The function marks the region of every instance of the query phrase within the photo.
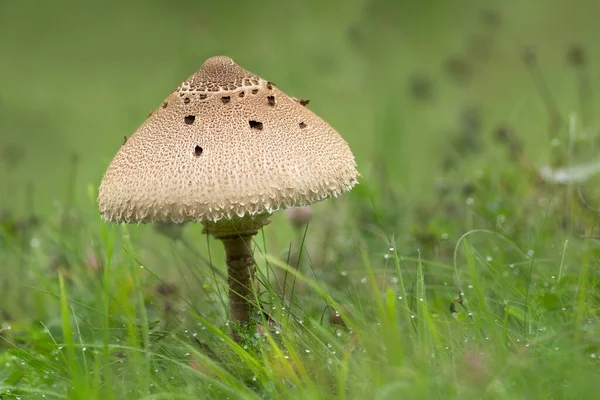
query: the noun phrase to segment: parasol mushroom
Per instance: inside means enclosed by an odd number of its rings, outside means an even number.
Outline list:
[[[175,89],[121,147],[106,171],[99,188],[98,197],[99,210],[104,220],[122,223],[182,223],[191,221],[202,222],[205,232],[223,242],[227,261],[231,320],[243,323],[250,322],[252,284],[255,274],[255,264],[252,253],[252,238],[269,220],[270,215],[278,209],[307,205],[350,190],[356,183],[359,176],[353,155],[344,139],[329,125],[305,107],[306,103],[288,96],[271,83],[240,67],[229,57],[218,56],[207,59],[199,70]]]

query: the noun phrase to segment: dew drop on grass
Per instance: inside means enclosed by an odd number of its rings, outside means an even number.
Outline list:
[[[490,256],[487,256],[486,259],[487,262],[490,262],[494,259]]]
[[[468,197],[465,202],[466,202],[467,205],[473,205],[475,201],[474,198],[470,197]]]
[[[279,335],[280,333],[280,331],[279,330],[275,330],[275,334]]]
[[[191,335],[195,338],[196,338],[198,334],[195,332]]]
[[[188,352],[184,354],[186,355],[184,356],[190,356],[190,353]]]
[[[446,240],[449,238],[449,234],[444,232],[444,233],[441,234],[441,239]]]
[[[419,298],[419,301],[423,302],[425,300],[423,298]]]
[[[311,353],[311,350],[307,349],[305,349],[306,354],[307,353]]]
[[[343,276],[347,276],[348,274],[348,272],[346,271],[341,271],[341,275]]]
[[[398,299],[401,300],[404,298],[402,296],[398,296]]]
[[[142,265],[139,266],[141,267],[139,268],[144,269],[144,266]]]
[[[252,381],[257,381],[257,377],[255,376],[253,376],[252,379]]]
[[[336,335],[339,337],[343,336],[342,335],[342,332],[341,331],[337,331]]]
[[[591,353],[590,355],[590,359],[591,358],[595,359],[597,356],[595,353]]]
[[[84,346],[82,349],[83,352],[84,350],[84,353],[87,349],[88,348]]]
[[[367,278],[366,277],[362,277],[360,281],[363,285],[365,283],[367,282]]]
[[[468,287],[469,289],[473,289],[474,286],[471,284],[469,284]]]
[[[389,251],[392,252],[396,249],[393,247],[389,247]]]

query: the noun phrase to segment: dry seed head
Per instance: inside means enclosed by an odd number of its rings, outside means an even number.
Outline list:
[[[569,64],[575,67],[581,67],[585,65],[586,61],[586,54],[585,50],[582,45],[578,44],[572,44],[568,50],[567,55],[567,60]]]
[[[208,59],[197,72],[177,87],[122,146],[110,164],[100,185],[98,200],[100,212],[105,220],[116,222],[164,222],[244,220],[255,215],[267,215],[278,209],[309,204],[349,190],[357,183],[358,174],[353,156],[347,144],[334,129],[308,109],[263,79],[243,69],[227,57],[219,56]]]

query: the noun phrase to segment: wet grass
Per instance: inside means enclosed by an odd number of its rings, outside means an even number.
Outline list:
[[[592,12],[533,2],[527,9],[515,3],[496,9],[467,7],[455,12],[442,7],[429,12],[373,1],[353,3],[343,10],[294,7],[262,11],[285,36],[268,30],[246,31],[253,52],[236,36],[207,34],[222,26],[215,20],[194,24],[195,5],[185,13],[152,5],[124,10],[109,2],[106,9],[80,9],[65,2],[57,6],[96,15],[98,19],[84,24],[64,15],[77,33],[85,28],[106,35],[93,40],[54,32],[47,48],[32,48],[36,61],[56,50],[39,80],[5,79],[0,104],[3,154],[0,187],[0,398],[147,399],[225,398],[237,399],[472,398],[585,398],[599,389],[598,374],[600,351],[597,180],[560,185],[544,182],[538,171],[540,165],[562,166],[595,161],[598,127],[595,114],[594,27],[585,23]],[[102,223],[95,208],[96,187],[104,168],[122,141],[164,96],[206,57],[224,51],[250,69],[274,81],[290,94],[312,99],[309,107],[333,123],[355,150],[363,179],[350,194],[312,206],[312,212],[281,213],[253,240],[261,284],[255,295],[264,310],[239,344],[229,338],[222,248],[195,226],[116,226]],[[16,41],[1,44],[15,59],[14,65],[1,67],[10,76],[42,67],[26,65]],[[144,32],[158,43],[181,43],[156,50],[157,73],[142,55],[153,47],[140,40]],[[129,38],[141,46],[135,50],[118,41],[131,26],[130,14],[136,14],[142,34]],[[191,50],[194,38],[203,33],[202,55]],[[1,15],[17,15],[24,10],[11,2]],[[43,9],[28,14],[31,20],[47,24]],[[91,60],[64,58],[76,47]],[[52,107],[45,93],[63,87]],[[121,10],[108,31],[105,26],[110,11]],[[93,52],[113,57],[98,67]],[[160,19],[172,30],[166,31],[149,29]],[[19,39],[22,46],[40,33],[29,32]],[[441,16],[457,14],[461,29]],[[552,33],[559,19],[564,19],[562,36]],[[101,119],[84,104],[113,116]],[[235,10],[229,18],[241,21],[245,10]],[[293,38],[300,47],[293,49],[281,43]],[[117,92],[138,100],[128,104]],[[71,73],[54,72],[76,64]],[[77,47],[82,40],[97,47]],[[331,21],[326,27],[313,19]],[[289,18],[274,20],[278,12]],[[81,90],[83,79],[91,91]]]

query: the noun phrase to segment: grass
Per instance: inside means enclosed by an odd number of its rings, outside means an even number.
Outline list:
[[[271,20],[273,30],[247,30],[243,41],[234,33],[209,34],[225,26],[221,17],[197,25],[193,16],[208,12],[195,4],[183,11],[153,4],[82,6],[66,0],[31,11],[9,1],[0,15],[0,34],[15,39],[0,44],[14,64],[0,66],[2,170],[0,180],[0,399],[178,399],[207,398],[256,399],[536,398],[551,399],[585,398],[599,389],[600,348],[597,186],[593,177],[583,185],[545,183],[536,171],[542,163],[562,167],[596,160],[598,124],[593,109],[598,86],[594,73],[596,25],[591,10],[552,2],[507,3],[491,9],[461,1],[460,7],[413,8],[382,1],[352,1],[338,8],[310,2],[273,9],[266,4],[250,11]],[[256,296],[266,313],[256,316],[257,327],[236,344],[229,335],[222,249],[197,226],[114,226],[101,222],[95,204],[97,182],[119,143],[174,86],[208,56],[223,51],[293,95],[311,97],[310,107],[331,122],[350,143],[363,176],[360,185],[347,195],[315,205],[309,225],[296,225],[284,211],[253,240],[261,284]],[[47,47],[31,47],[30,60],[20,50],[47,31]],[[244,7],[227,13],[236,30],[248,18]],[[18,32],[23,12],[38,28]],[[520,49],[532,42],[539,46],[521,57]],[[51,15],[70,29],[46,29],[54,25]],[[138,28],[130,35],[133,14]],[[150,51],[157,63],[148,68]],[[121,93],[137,100],[126,103]],[[226,12],[215,5],[214,15]]]

